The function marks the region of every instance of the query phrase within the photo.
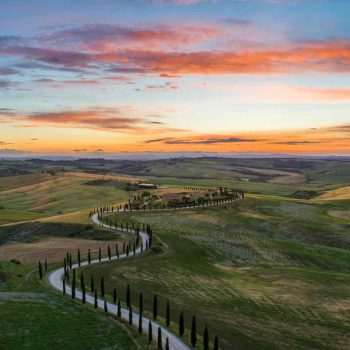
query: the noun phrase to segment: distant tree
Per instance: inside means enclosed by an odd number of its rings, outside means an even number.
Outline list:
[[[71,288],[72,292],[72,299],[75,299],[75,294],[76,280],[76,276],[75,269],[73,269],[73,273],[72,286]]]
[[[80,285],[81,289],[85,288],[84,277],[83,273],[81,271],[80,278]]]
[[[63,282],[63,295],[67,294],[66,293],[66,289],[65,280],[64,278],[62,282]]]
[[[209,337],[207,325],[206,325],[204,330],[203,339],[203,349],[205,350],[209,350]]]
[[[68,278],[67,277],[67,269],[66,258],[64,258],[64,279]]]
[[[102,259],[101,252],[101,248],[99,248],[99,250],[98,257],[100,263],[101,261],[101,257]]]
[[[111,249],[109,245],[108,246],[108,255],[110,261],[111,259]]]
[[[115,246],[116,254],[117,258],[119,258],[119,250],[117,242]]]
[[[169,341],[168,336],[166,339],[165,350],[169,350]]]
[[[130,309],[131,305],[131,295],[130,286],[128,283],[127,285],[126,297],[126,301],[127,307],[129,307]]]
[[[117,302],[117,292],[115,287],[113,290],[113,303],[116,304]]]
[[[104,279],[102,275],[100,283],[100,289],[101,297],[104,297],[105,293],[104,283]]]
[[[39,277],[41,280],[43,276],[42,265],[40,261],[38,263],[38,269]]]
[[[47,259],[45,258],[44,266],[45,268],[45,272],[47,272],[48,267],[47,263]]]
[[[196,319],[194,314],[192,318],[191,331],[191,343],[194,348],[195,346],[197,341],[196,328]]]
[[[95,290],[94,297],[94,307],[97,308],[98,306],[97,294],[97,290]]]
[[[144,310],[143,297],[143,296],[142,292],[140,292],[139,299],[139,310],[140,314],[142,314]]]
[[[94,280],[93,275],[91,275],[90,284],[90,289],[92,293],[95,291]]]
[[[91,252],[89,248],[88,253],[88,264],[91,264]]]
[[[157,295],[154,295],[153,304],[153,319],[156,320],[158,315],[158,304]]]
[[[73,255],[69,254],[69,261],[70,269],[72,269],[72,256]]]
[[[152,324],[150,319],[149,323],[148,332],[148,337],[149,343],[151,343],[153,339],[152,328]]]
[[[104,311],[107,312],[108,312],[107,302],[105,298],[104,300]]]
[[[83,285],[82,292],[82,303],[85,304],[86,302],[86,294],[85,285]]]
[[[133,317],[133,312],[131,307],[129,307],[129,325],[132,325]]]
[[[117,315],[119,317],[121,317],[121,305],[120,300],[118,300]]]
[[[129,255],[129,246],[127,246],[126,249],[126,254],[128,258]]]
[[[166,324],[168,328],[170,325],[170,307],[169,300],[167,301],[166,312]]]
[[[213,350],[219,350],[219,345],[218,336],[216,335],[214,339],[214,345]]]
[[[78,260],[78,264],[80,268],[81,265],[81,260],[80,249],[78,249],[78,255],[77,253]]]
[[[162,350],[162,338],[161,327],[158,327],[158,343],[157,341],[158,345],[158,350]]]
[[[139,334],[142,334],[142,313],[139,313],[139,321],[138,328]]]
[[[185,329],[184,322],[184,314],[182,311],[179,318],[179,335],[182,337],[184,334]]]

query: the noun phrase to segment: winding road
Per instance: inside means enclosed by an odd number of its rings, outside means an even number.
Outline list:
[[[142,321],[142,331],[147,334],[149,330],[149,323],[151,320],[152,326],[152,334],[153,340],[158,340],[158,330],[160,326],[162,337],[162,344],[164,349],[165,347],[167,337],[168,338],[170,350],[190,350],[190,347],[185,344],[183,340],[155,321],[143,316]],[[48,275],[48,282],[56,289],[63,292],[63,285],[64,267],[51,271]],[[135,254],[140,254],[144,251],[146,251],[146,244],[150,237],[146,232],[140,231],[139,235],[141,239],[141,245],[135,250]],[[91,216],[91,220],[96,224],[111,229],[116,229],[100,221],[97,212]],[[107,302],[108,313],[117,317],[117,307],[115,304]],[[110,260],[109,257],[102,258],[101,262],[97,259],[91,260],[91,264],[96,264],[118,259],[117,256],[112,256]],[[125,308],[121,308],[121,318],[129,323],[129,309]],[[139,313],[133,312],[132,324],[137,327],[139,326]],[[95,301],[94,296],[86,292],[86,303],[94,305]],[[82,300],[82,291],[76,287],[75,294],[75,298],[81,300]],[[174,210],[193,209],[199,206],[185,206],[187,207],[165,209],[165,210]],[[88,265],[88,261],[83,261],[80,265],[76,264],[71,265],[73,269]],[[98,297],[98,307],[104,310],[104,299]],[[225,202],[221,203],[212,203],[205,204],[199,207],[205,207],[214,205],[225,204]],[[66,294],[71,295],[72,291],[70,286],[66,284]],[[119,259],[123,259],[127,258],[127,254],[120,254]],[[164,209],[147,209],[146,211],[163,211]],[[123,212],[123,210],[117,212]]]
[[[152,331],[153,339],[157,341],[158,335],[158,328],[161,328],[163,348],[165,348],[166,337],[168,338],[170,350],[190,350],[190,348],[178,337],[174,334],[170,332],[164,327],[160,325],[155,321],[143,316],[142,323],[142,329],[145,334],[148,334],[149,322],[150,320],[152,324]],[[49,283],[56,289],[63,292],[63,285],[64,267],[52,271],[48,275]],[[146,251],[146,243],[149,239],[149,235],[145,232],[140,231],[139,234],[141,239],[141,243],[143,247],[143,251]],[[117,317],[117,307],[115,304],[107,302],[108,313]],[[111,229],[109,226],[99,221],[98,215],[96,212],[91,218],[95,224]],[[129,309],[123,308],[121,310],[121,319],[129,322]],[[134,326],[139,327],[139,313],[133,312],[132,322]],[[93,295],[86,293],[86,303],[94,305],[95,300]],[[76,299],[82,300],[82,293],[80,289],[76,288],[75,295]],[[104,299],[98,297],[98,307],[104,310]],[[66,294],[71,296],[72,291],[70,286],[66,284]],[[136,249],[135,254],[141,254],[141,245]],[[91,260],[91,264],[96,264],[100,263],[98,259]],[[107,256],[106,258],[102,258],[101,263],[110,261],[110,260]],[[120,254],[119,259],[127,258],[127,254]],[[81,262],[80,267],[88,265],[88,261]],[[79,264],[73,264],[71,269],[79,268]],[[117,260],[117,256],[112,256],[111,260]]]

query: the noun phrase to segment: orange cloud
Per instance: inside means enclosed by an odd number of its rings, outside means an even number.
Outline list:
[[[141,39],[141,46],[133,49],[128,49],[131,45],[124,47],[109,45],[100,46],[96,51],[92,44],[88,42],[86,50],[74,51],[11,45],[5,45],[0,49],[0,53],[12,56],[19,56],[27,59],[39,61],[54,66],[63,66],[67,69],[75,69],[86,70],[98,64],[112,72],[125,73],[154,73],[158,75],[200,74],[215,75],[244,74],[242,73],[259,74],[294,73],[298,72],[313,71],[350,72],[350,42],[342,41],[309,42],[301,44],[291,44],[287,46],[271,48],[257,47],[252,46],[243,50],[229,51],[200,51],[154,50]],[[146,32],[144,33],[131,33],[131,38],[135,35],[139,37],[148,36],[153,37],[154,42],[163,42],[161,33],[154,35]],[[191,34],[181,35],[180,43],[193,42]],[[207,32],[203,29],[197,29],[197,36],[207,37]]]
[[[343,125],[326,128],[288,131],[260,132],[240,133],[233,135],[214,134],[208,135],[193,135],[185,138],[169,137],[154,139],[147,139],[143,141],[143,148],[146,150],[161,151],[179,151],[179,149],[186,151],[221,152],[255,152],[259,153],[264,152],[289,153],[350,153],[350,125]]]

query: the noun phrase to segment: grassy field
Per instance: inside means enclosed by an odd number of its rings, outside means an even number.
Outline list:
[[[87,268],[85,273],[104,277],[109,288],[117,287],[119,295],[124,296],[127,282],[131,284],[133,292],[133,301],[136,306],[138,294],[141,290],[146,297],[146,305],[150,311],[154,291],[160,296],[162,315],[168,298],[171,303],[175,323],[181,310],[186,310],[187,326],[192,312],[197,315],[201,331],[207,323],[212,335],[219,334],[223,349],[348,349],[347,335],[350,330],[350,279],[349,224],[345,221],[328,215],[329,210],[349,208],[350,202],[318,204],[279,198],[253,198],[231,205],[172,213],[151,213],[127,214],[134,220],[151,223],[162,244],[156,249],[159,253],[123,262],[111,263]]]
[[[350,198],[350,186],[345,186],[347,187],[342,187],[337,189],[328,191],[324,194],[319,196],[318,199],[325,200],[341,200],[345,199],[349,200]]]
[[[0,206],[7,210],[22,211],[26,211],[43,216],[47,216],[58,215],[91,208],[100,205],[111,204],[121,202],[127,200],[129,194],[119,188],[100,186],[89,186],[85,184],[86,179],[77,177],[59,176],[53,176],[38,183],[21,186],[0,192]],[[12,183],[9,178],[3,178],[2,181]],[[23,180],[25,180],[26,176],[22,176]],[[14,216],[18,215],[14,211]],[[11,220],[10,216],[7,220]]]
[[[90,306],[84,306],[65,298],[53,291],[44,283],[39,283],[36,274],[36,266],[29,264],[24,265],[11,262],[0,262],[0,305],[1,309],[0,326],[0,348],[5,349],[17,350],[30,349],[48,349],[52,350],[71,349],[116,349],[125,350],[148,349],[145,337],[139,337],[135,331],[124,324],[111,317],[106,316],[103,312],[97,312]]]
[[[26,211],[10,210],[0,210],[0,225],[5,225],[11,223],[26,221],[37,219],[42,217],[43,215],[42,213]]]
[[[142,177],[160,184],[212,187],[220,185],[245,190],[246,200],[220,206],[173,212],[147,212],[115,214],[133,220],[152,224],[155,236],[154,250],[141,257],[84,268],[86,275],[104,276],[108,294],[114,286],[123,300],[127,283],[131,283],[133,304],[137,307],[139,291],[144,293],[146,310],[151,311],[154,292],[159,295],[160,315],[164,317],[166,300],[170,300],[172,315],[172,328],[176,333],[179,311],[185,311],[186,342],[189,338],[190,317],[196,313],[200,337],[204,326],[208,324],[211,339],[218,333],[222,350],[241,349],[348,349],[350,326],[350,200],[343,197],[345,188],[349,185],[350,162],[337,160],[297,159],[220,159],[212,158],[184,159],[137,162],[129,161],[86,160],[57,162],[40,160],[0,162],[0,175],[18,175],[0,177],[0,294],[1,314],[0,343],[11,349],[69,349],[74,348],[99,349],[148,349],[145,340],[136,336],[134,330],[100,313],[66,299],[52,291],[33,274],[38,256],[55,262],[68,250],[74,255],[78,247],[85,251],[90,247],[96,253],[99,246],[105,251],[107,245],[129,237],[90,224],[88,213],[91,208],[124,202],[135,193],[126,192],[123,185],[113,183],[114,176]],[[183,190],[166,188],[153,191],[157,193]],[[18,258],[22,264],[1,260]],[[66,177],[67,171],[78,172]]]

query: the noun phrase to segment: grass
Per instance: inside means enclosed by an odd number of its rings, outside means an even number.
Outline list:
[[[84,267],[86,280],[93,274],[97,282],[103,274],[108,294],[115,287],[123,301],[127,283],[131,284],[133,305],[137,306],[139,291],[143,292],[147,313],[151,311],[154,292],[159,296],[159,313],[164,318],[166,301],[170,300],[173,330],[176,334],[179,311],[185,311],[186,334],[184,339],[188,342],[191,314],[196,314],[198,322],[198,334],[201,339],[204,324],[208,324],[211,342],[218,333],[222,350],[243,349],[347,349],[350,329],[350,246],[349,225],[350,200],[317,201],[317,194],[349,185],[349,162],[332,160],[300,159],[229,159],[202,158],[190,160],[133,162],[129,161],[84,160],[78,161],[6,161],[0,163],[0,174],[29,174],[0,178],[0,218],[5,224],[33,219],[37,221],[0,227],[0,239],[2,243],[12,240],[40,246],[44,240],[106,240],[100,244],[115,239],[115,233],[89,224],[88,212],[91,207],[124,202],[132,194],[118,188],[103,175],[129,174],[135,177],[144,177],[157,183],[214,187],[221,185],[250,192],[244,201],[222,206],[174,212],[131,213],[115,214],[133,220],[152,224],[155,237],[153,250],[141,257],[131,257],[127,260]],[[133,330],[100,313],[64,298],[38,281],[33,272],[35,265],[0,262],[0,293],[1,313],[0,326],[0,343],[12,349],[81,348],[148,349],[144,339],[137,337]],[[54,169],[91,173],[87,175],[68,176],[31,173]],[[102,181],[90,183],[92,173],[99,173]],[[138,345],[133,342],[127,332],[131,333]]]
[[[14,350],[33,349],[118,349],[123,350],[148,349],[145,337],[139,337],[134,329],[131,329],[112,317],[107,316],[102,312],[97,312],[89,306],[84,306],[63,297],[38,281],[35,267],[29,264],[23,265],[0,262],[0,301],[1,307],[0,330],[0,340],[1,348]]]
[[[317,198],[319,199],[326,200],[343,200],[350,199],[350,186],[346,186],[348,187],[344,187],[333,190],[328,191],[324,194],[323,194]]]
[[[0,192],[0,206],[7,210],[12,210],[29,211],[43,214],[46,216],[58,215],[91,208],[100,205],[110,204],[126,201],[129,195],[124,190],[101,186],[91,186],[85,185],[85,180],[79,178],[64,176],[51,176],[49,180],[12,189]]]
[[[161,305],[160,312],[164,316],[166,300],[170,300],[174,322],[178,321],[178,313],[184,309],[188,328],[192,313],[196,314],[199,324],[199,335],[203,330],[204,324],[208,324],[211,340],[216,333],[220,338],[223,349],[283,349],[346,349],[348,345],[346,335],[350,330],[349,318],[350,314],[350,278],[349,225],[329,216],[328,211],[335,208],[342,209],[348,207],[350,203],[310,203],[290,199],[254,197],[231,205],[179,212],[126,214],[134,220],[151,223],[157,236],[161,241],[156,248],[158,252],[126,261],[114,262],[85,268],[85,275],[94,274],[97,281],[103,274],[109,294],[114,286],[123,299],[127,282],[131,284],[134,305],[138,305],[138,292],[144,292],[146,309],[151,310],[153,294],[158,293]]]
[[[10,210],[0,210],[0,225],[4,225],[6,224],[32,220],[39,218],[43,216],[43,214],[39,213],[26,211]]]

